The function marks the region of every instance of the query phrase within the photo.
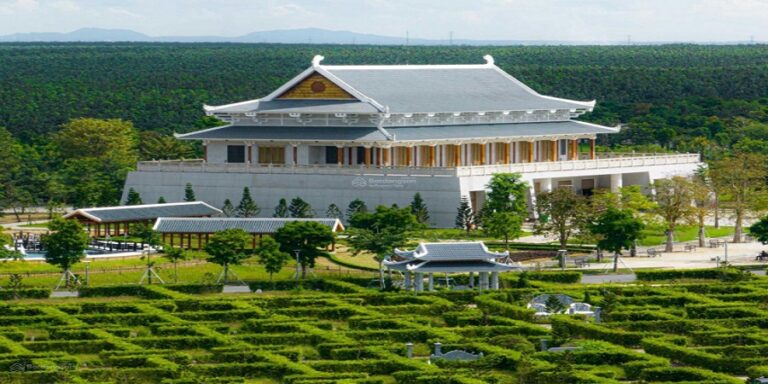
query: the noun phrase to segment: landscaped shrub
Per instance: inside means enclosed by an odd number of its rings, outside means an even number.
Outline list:
[[[48,288],[23,288],[15,290],[0,289],[0,300],[30,299],[42,299],[50,297],[52,290]]]
[[[720,374],[703,369],[690,367],[659,367],[644,369],[640,374],[641,379],[654,382],[680,382],[685,381],[689,382],[719,384],[744,384],[743,380],[726,375]]]
[[[742,270],[733,268],[715,268],[713,269],[684,269],[666,270],[644,271],[638,271],[636,274],[638,280],[643,281],[677,280],[682,279],[712,279],[726,281],[738,281],[751,279],[752,275]]]

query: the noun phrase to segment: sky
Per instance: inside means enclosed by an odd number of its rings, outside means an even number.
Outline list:
[[[67,32],[86,27],[135,30],[152,36],[187,36],[194,35],[237,36],[256,31],[315,27],[391,36],[405,36],[406,30],[411,38],[444,39],[453,31],[453,39],[505,40],[624,41],[686,41],[690,42],[768,40],[768,0],[289,0],[285,1],[271,0],[0,0],[0,35],[22,32]]]

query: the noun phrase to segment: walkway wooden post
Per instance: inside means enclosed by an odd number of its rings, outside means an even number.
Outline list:
[[[550,161],[554,162],[558,159],[559,151],[558,140],[552,140],[551,142],[550,155]]]
[[[369,147],[365,147],[364,150],[364,161],[365,167],[370,167],[371,163],[371,148]]]
[[[595,160],[596,158],[596,141],[593,137],[593,139],[590,139],[590,158],[591,160]]]
[[[344,155],[344,151],[342,147],[337,147],[337,162],[339,166],[343,165]]]
[[[534,161],[534,147],[535,143],[531,141],[531,142],[526,143],[528,144],[528,163],[533,163]]]

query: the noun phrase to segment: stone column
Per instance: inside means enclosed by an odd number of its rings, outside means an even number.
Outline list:
[[[481,272],[479,273],[480,277],[480,290],[488,290],[489,286],[489,273],[487,272]]]
[[[611,174],[610,177],[610,191],[614,193],[618,193],[623,186],[622,174]]]
[[[428,290],[430,291],[434,291],[434,278],[433,273],[428,273]]]
[[[423,277],[423,273],[419,272],[415,272],[415,291],[418,292],[422,292],[424,287],[423,288],[424,282]]]
[[[411,289],[412,284],[411,277],[411,273],[409,272],[404,272],[404,283],[405,287],[404,287],[406,291],[410,291]]]
[[[491,289],[496,290],[500,289],[499,288],[499,272],[492,272],[491,275]]]

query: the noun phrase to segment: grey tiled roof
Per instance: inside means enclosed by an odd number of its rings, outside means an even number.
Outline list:
[[[395,141],[448,140],[455,139],[531,137],[576,134],[616,133],[616,129],[577,121],[570,120],[555,122],[458,125],[397,127],[384,128],[393,136]],[[366,142],[387,141],[386,137],[374,127],[309,127],[231,125],[178,136],[184,139],[239,140],[264,140],[339,141]]]
[[[455,242],[451,243],[421,243],[414,251],[407,251],[395,250],[395,253],[402,257],[411,258],[418,260],[445,261],[449,261],[453,262],[460,261],[479,261],[492,259],[508,253],[502,253],[500,254],[489,252],[482,242]]]
[[[223,213],[218,209],[213,207],[204,202],[181,202],[179,203],[155,204],[109,207],[87,208],[78,209],[64,216],[64,218],[79,217],[83,217],[98,222],[106,223],[136,221],[147,220],[153,220],[159,217],[190,217],[211,216]]]
[[[208,130],[200,131],[178,136],[179,138],[188,139],[233,140],[296,140],[309,141],[313,140],[324,141],[385,141],[386,137],[374,127],[298,127],[276,126],[255,126],[233,125]]]
[[[275,233],[278,229],[283,227],[286,223],[298,221],[312,221],[317,222],[329,227],[334,231],[343,229],[339,220],[331,218],[218,218],[176,218],[160,217],[156,223],[154,228],[157,232],[164,233],[213,233],[228,229],[241,229],[248,233],[257,234],[268,234]]]
[[[560,109],[585,108],[583,103],[560,99],[550,98],[537,94],[522,84],[512,79],[496,67],[486,66],[415,66],[411,69],[407,66],[376,66],[372,67],[336,66],[322,67],[356,90],[386,107],[393,113],[496,111],[539,109]]]
[[[368,103],[355,100],[319,100],[297,99],[285,99],[281,100],[262,101],[255,100],[224,107],[217,109],[217,113],[269,112],[270,113],[289,113],[293,112],[308,113],[374,113],[379,112],[375,107]]]
[[[471,271],[482,272],[491,272],[495,271],[502,272],[519,268],[516,266],[481,260],[444,261],[421,261],[415,260],[407,263],[384,263],[388,268],[396,270],[427,273],[444,272],[467,272]]]

